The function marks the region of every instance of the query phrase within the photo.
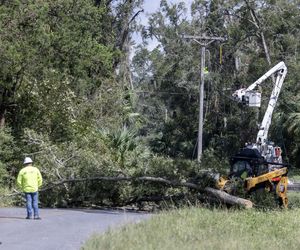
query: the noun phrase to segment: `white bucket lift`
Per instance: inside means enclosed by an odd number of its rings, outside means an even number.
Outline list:
[[[246,92],[245,96],[248,100],[247,106],[252,107],[260,107],[261,105],[261,93],[256,91],[250,91]]]

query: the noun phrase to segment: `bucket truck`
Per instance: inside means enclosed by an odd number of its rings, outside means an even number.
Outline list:
[[[256,140],[254,143],[247,144],[245,148],[241,149],[240,152],[231,158],[231,169],[228,177],[221,177],[217,183],[217,187],[222,190],[229,192],[232,192],[230,185],[232,178],[238,178],[243,180],[245,191],[250,194],[255,191],[264,189],[275,194],[279,204],[286,208],[288,204],[287,191],[288,178],[287,175],[288,170],[286,164],[282,163],[281,148],[273,145],[273,143],[268,140],[268,133],[272,119],[272,115],[276,105],[287,72],[287,68],[284,62],[280,62],[272,68],[247,88],[240,89],[234,92],[233,99],[250,107],[254,107],[259,108],[261,105],[261,93],[259,89],[262,89],[265,80],[272,76],[273,84],[273,89],[269,100],[268,105],[261,124],[260,124]]]

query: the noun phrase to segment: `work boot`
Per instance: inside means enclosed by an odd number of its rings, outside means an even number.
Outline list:
[[[32,218],[28,216],[24,219],[32,219]]]
[[[41,220],[41,217],[37,216],[33,218],[35,219],[33,220]]]

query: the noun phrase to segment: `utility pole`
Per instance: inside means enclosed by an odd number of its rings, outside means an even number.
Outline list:
[[[198,140],[197,161],[201,163],[202,151],[203,130],[203,116],[204,96],[204,79],[205,59],[205,55],[206,47],[211,43],[215,41],[221,41],[222,43],[226,39],[221,37],[207,36],[206,35],[198,36],[184,35],[183,38],[186,39],[191,39],[195,42],[201,45],[201,59],[200,75],[199,96],[199,112],[198,133]]]

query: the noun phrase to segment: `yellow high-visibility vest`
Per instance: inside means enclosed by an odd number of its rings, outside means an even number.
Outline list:
[[[39,187],[42,185],[42,176],[38,168],[34,167],[33,168],[32,164],[21,169],[18,175],[17,179],[17,183],[19,187],[21,187],[23,192],[28,193],[37,192]]]

